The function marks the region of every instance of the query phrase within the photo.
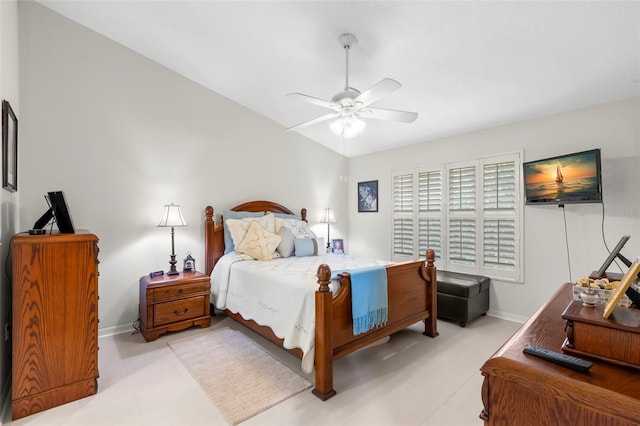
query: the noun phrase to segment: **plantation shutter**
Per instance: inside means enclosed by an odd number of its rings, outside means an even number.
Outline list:
[[[476,207],[476,169],[474,165],[468,167],[449,169],[449,208],[450,212],[474,212]]]
[[[414,257],[414,173],[402,174],[393,176],[393,197],[394,201],[393,208],[393,252],[394,256],[399,256]]]
[[[515,153],[426,168],[393,172],[393,258],[398,261],[425,257],[427,248],[435,250],[438,269],[485,275],[498,279],[517,282],[522,281],[522,241],[521,234],[522,208],[520,200],[520,155]]]
[[[483,207],[484,211],[483,236],[483,261],[485,266],[490,267],[504,268],[514,270],[516,265],[518,245],[516,221],[516,163],[512,161],[484,165],[483,182]]]
[[[476,228],[476,166],[467,166],[449,169],[448,178],[449,200],[448,204],[449,214],[449,258],[450,262],[472,266],[476,264],[476,239],[477,235]]]
[[[442,259],[442,232],[441,227],[442,221],[441,217],[442,213],[442,174],[440,170],[434,171],[422,172],[418,174],[418,254],[420,257],[425,256],[427,248],[433,249],[436,255],[436,259]]]

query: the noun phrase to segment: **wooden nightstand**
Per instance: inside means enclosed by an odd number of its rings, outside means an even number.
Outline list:
[[[198,325],[204,328],[211,325],[210,306],[210,276],[197,272],[180,272],[179,275],[169,276],[165,275],[153,278],[148,275],[141,277],[139,281],[140,287],[139,309],[140,317],[140,330],[146,341],[152,341],[158,338],[163,333],[182,330],[192,326]]]

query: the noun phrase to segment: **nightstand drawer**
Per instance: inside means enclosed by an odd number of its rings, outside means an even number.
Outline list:
[[[174,285],[169,285],[151,289],[151,300],[156,301],[169,299],[173,299],[203,292],[208,291],[210,285],[208,280],[201,280],[203,281],[188,283],[182,283]]]
[[[201,296],[169,302],[156,304],[154,308],[154,326],[156,327],[167,324],[187,320],[205,315],[205,306],[207,301],[205,297]]]

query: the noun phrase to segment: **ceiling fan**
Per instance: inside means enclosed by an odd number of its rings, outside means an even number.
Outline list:
[[[346,59],[346,73],[344,90],[334,96],[328,101],[299,93],[289,93],[288,97],[295,98],[333,110],[333,112],[288,128],[287,130],[299,130],[327,120],[337,119],[330,124],[331,131],[343,138],[352,138],[364,130],[365,124],[361,119],[373,119],[411,123],[417,119],[418,113],[368,107],[373,103],[401,87],[400,83],[392,79],[385,78],[373,86],[363,92],[349,86],[349,50],[356,45],[357,41],[356,37],[349,33],[344,33],[338,38],[345,51]]]

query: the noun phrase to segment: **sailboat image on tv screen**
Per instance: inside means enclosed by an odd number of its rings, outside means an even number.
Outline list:
[[[564,178],[562,174],[560,164],[557,165],[556,176],[556,180],[555,178],[556,183],[563,183]]]

